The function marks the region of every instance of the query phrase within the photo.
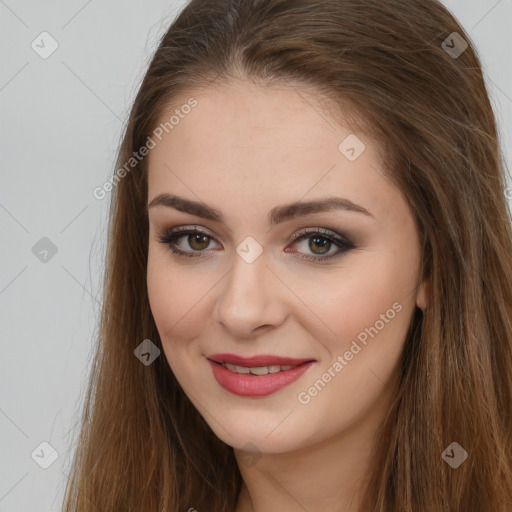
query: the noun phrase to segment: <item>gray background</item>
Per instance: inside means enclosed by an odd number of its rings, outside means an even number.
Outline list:
[[[0,0],[0,41],[4,50],[0,72],[0,126],[2,186],[0,190],[0,218],[2,233],[0,277],[1,344],[0,373],[0,512],[59,511],[89,371],[100,308],[102,263],[104,256],[108,197],[101,201],[94,198],[91,191],[111,177],[117,148],[129,107],[159,38],[185,2],[155,0],[149,6],[140,0],[88,0],[33,2],[25,0]],[[512,104],[511,37],[512,0],[445,0],[445,4],[453,11],[475,42],[482,60],[509,168],[512,160]],[[51,40],[37,37],[46,30],[60,46],[45,60],[31,47],[33,41],[48,50]],[[39,465],[52,462],[52,451],[41,442],[49,442],[59,456],[46,470]],[[44,237],[58,250],[53,254]]]

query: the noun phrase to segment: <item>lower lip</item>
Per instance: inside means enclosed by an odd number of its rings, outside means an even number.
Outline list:
[[[236,395],[253,397],[266,396],[279,390],[294,382],[308,370],[314,364],[314,360],[302,364],[292,369],[275,373],[258,376],[251,374],[239,374],[231,371],[221,364],[208,360],[213,372],[213,374],[219,384],[225,389]]]

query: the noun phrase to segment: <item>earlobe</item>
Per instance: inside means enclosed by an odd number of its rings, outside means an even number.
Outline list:
[[[416,301],[417,306],[423,311],[426,309],[427,303],[427,278],[425,278],[420,285],[418,289]]]

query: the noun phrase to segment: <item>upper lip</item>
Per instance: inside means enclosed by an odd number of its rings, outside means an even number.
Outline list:
[[[217,353],[207,356],[208,359],[220,363],[228,363],[249,368],[253,367],[274,366],[272,365],[281,366],[297,366],[306,362],[313,361],[311,358],[303,358],[299,359],[297,358],[283,357],[272,355],[258,355],[250,357],[244,357],[233,354],[225,353]]]

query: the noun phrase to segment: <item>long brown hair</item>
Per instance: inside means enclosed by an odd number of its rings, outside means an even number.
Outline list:
[[[503,512],[512,510],[512,249],[511,216],[504,193],[506,170],[495,121],[475,46],[451,13],[438,0],[191,0],[162,38],[134,101],[116,165],[121,168],[147,141],[163,112],[187,92],[238,76],[264,83],[304,84],[356,113],[350,121],[378,142],[387,173],[408,201],[423,242],[423,275],[429,278],[428,307],[413,316],[402,357],[399,389],[380,431],[361,512]],[[179,386],[163,354],[150,365],[140,364],[133,351],[146,338],[163,350],[150,309],[146,285],[148,241],[147,194],[147,158],[142,158],[115,179],[112,189],[104,294],[98,344],[82,418],[81,431],[66,491],[64,511],[163,511],[233,512],[242,481],[232,448],[217,438]],[[467,451],[468,459],[454,470],[441,454],[454,441]]]

